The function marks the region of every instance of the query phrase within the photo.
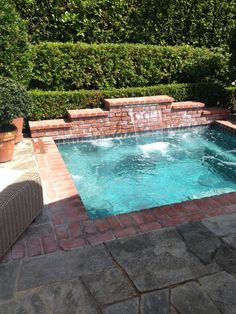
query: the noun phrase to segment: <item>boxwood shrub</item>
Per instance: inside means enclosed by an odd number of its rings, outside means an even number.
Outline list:
[[[13,119],[19,117],[25,117],[29,111],[31,105],[29,96],[25,87],[21,85],[17,82],[9,78],[4,77],[0,76],[0,131],[5,130],[4,131],[8,129]]]
[[[45,42],[33,46],[34,54],[34,67],[30,87],[46,90],[108,89],[113,88],[153,86],[158,84],[183,83],[222,82],[229,83],[229,66],[230,54],[221,49],[195,48],[187,45],[174,47],[168,46],[138,45],[132,44],[103,44],[99,45],[95,44],[90,45],[82,43],[53,43]]]
[[[84,90],[74,91],[47,91],[33,90],[29,92],[33,104],[29,113],[29,119],[34,120],[57,118],[64,117],[67,109],[78,109],[87,108],[102,107],[104,98],[126,97],[159,95],[163,95],[165,94],[173,97],[177,100],[189,100],[202,101],[209,105],[233,105],[234,99],[233,101],[232,92],[230,88],[226,91],[223,87],[217,84],[171,84],[152,86],[148,87],[128,88],[93,91]]]

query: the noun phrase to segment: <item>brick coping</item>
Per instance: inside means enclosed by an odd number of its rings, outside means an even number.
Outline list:
[[[68,110],[68,113],[69,119],[74,119],[90,117],[96,117],[105,116],[105,117],[109,115],[109,112],[101,109],[102,108],[95,108],[93,109],[88,109],[72,110]]]
[[[236,212],[236,192],[234,192],[168,205],[141,210],[94,220],[90,219],[72,179],[53,138],[41,138],[33,139],[34,150],[36,154],[45,197],[50,217],[55,235],[55,239],[45,239],[50,242],[44,250],[39,250],[35,249],[33,255],[14,253],[15,246],[19,250],[20,242],[12,248],[13,253],[10,252],[1,260],[7,262],[15,258],[25,258],[37,256],[54,252],[58,250],[68,250],[108,241],[115,239],[143,233],[192,221],[196,221],[211,217],[229,213]],[[37,241],[33,243],[42,247],[45,240],[44,234],[38,236]]]
[[[184,102],[176,102],[171,105],[171,108],[174,109],[186,109],[201,108],[205,107],[205,104],[201,102],[186,101]]]
[[[172,104],[170,103],[174,102],[174,98],[166,95],[159,95],[157,96],[153,96],[137,97],[121,98],[117,98],[105,99],[104,102],[105,106],[108,108],[124,106],[142,105],[159,104]]]

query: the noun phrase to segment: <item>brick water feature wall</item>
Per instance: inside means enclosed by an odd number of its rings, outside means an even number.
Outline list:
[[[61,139],[99,137],[112,136],[147,131],[153,131],[161,129],[175,128],[209,124],[217,120],[223,120],[227,119],[229,113],[227,109],[218,107],[213,107],[205,108],[205,103],[188,101],[182,102],[175,102],[173,98],[165,95],[164,96],[106,99],[104,102],[104,109],[98,108],[92,109],[72,110],[68,110],[66,119],[61,119],[38,121],[32,121],[29,123],[32,137],[36,138],[43,137],[52,137],[57,140]]]

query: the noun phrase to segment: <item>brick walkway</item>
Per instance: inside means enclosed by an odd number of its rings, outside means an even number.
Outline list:
[[[10,250],[7,255],[2,258],[2,262],[7,262],[13,260],[42,255],[62,250],[68,250],[111,240],[144,233],[149,231],[180,224],[185,222],[196,221],[206,218],[229,213],[236,212],[236,193],[230,193],[218,196],[200,199],[162,207],[152,208],[99,220],[91,220],[88,216],[81,200],[59,152],[52,138],[33,139],[34,150],[36,154],[44,190],[44,196],[46,204],[41,215],[27,230]],[[33,150],[28,139],[17,146],[16,156],[22,155],[20,162],[9,164],[11,167],[22,168],[22,164],[36,167],[34,163],[28,161],[32,158]]]

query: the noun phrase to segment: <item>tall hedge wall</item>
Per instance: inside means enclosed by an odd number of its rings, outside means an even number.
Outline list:
[[[23,20],[15,9],[13,0],[1,0],[0,3],[0,75],[11,78],[26,85],[28,85],[31,73],[31,50],[28,38],[25,21]]]
[[[28,27],[32,42],[47,41],[61,41],[65,42],[70,41],[81,41],[91,43],[123,42],[136,43],[143,43],[169,45],[189,44],[197,46],[214,47],[228,45],[230,37],[231,31],[236,25],[236,0],[95,0],[15,0],[19,13],[29,22]]]
[[[191,100],[202,101],[209,105],[218,105],[232,106],[235,101],[235,89],[232,88],[228,90],[217,84],[209,84],[170,84],[145,87],[126,88],[94,91],[85,90],[75,91],[49,91],[47,92],[38,90],[34,90],[29,92],[32,99],[32,107],[29,115],[29,119],[34,120],[57,118],[63,117],[68,109],[81,109],[86,108],[103,107],[103,98],[129,97],[157,95],[168,95],[173,97],[177,100]]]
[[[211,81],[228,83],[230,54],[221,49],[194,48],[188,45],[171,47],[171,46],[138,45],[132,44],[103,44],[99,45],[95,44],[90,45],[82,43],[40,43],[34,46],[34,67],[30,87],[45,90],[66,90],[89,89],[104,89],[113,88],[150,86],[162,83],[192,83],[207,82]]]

